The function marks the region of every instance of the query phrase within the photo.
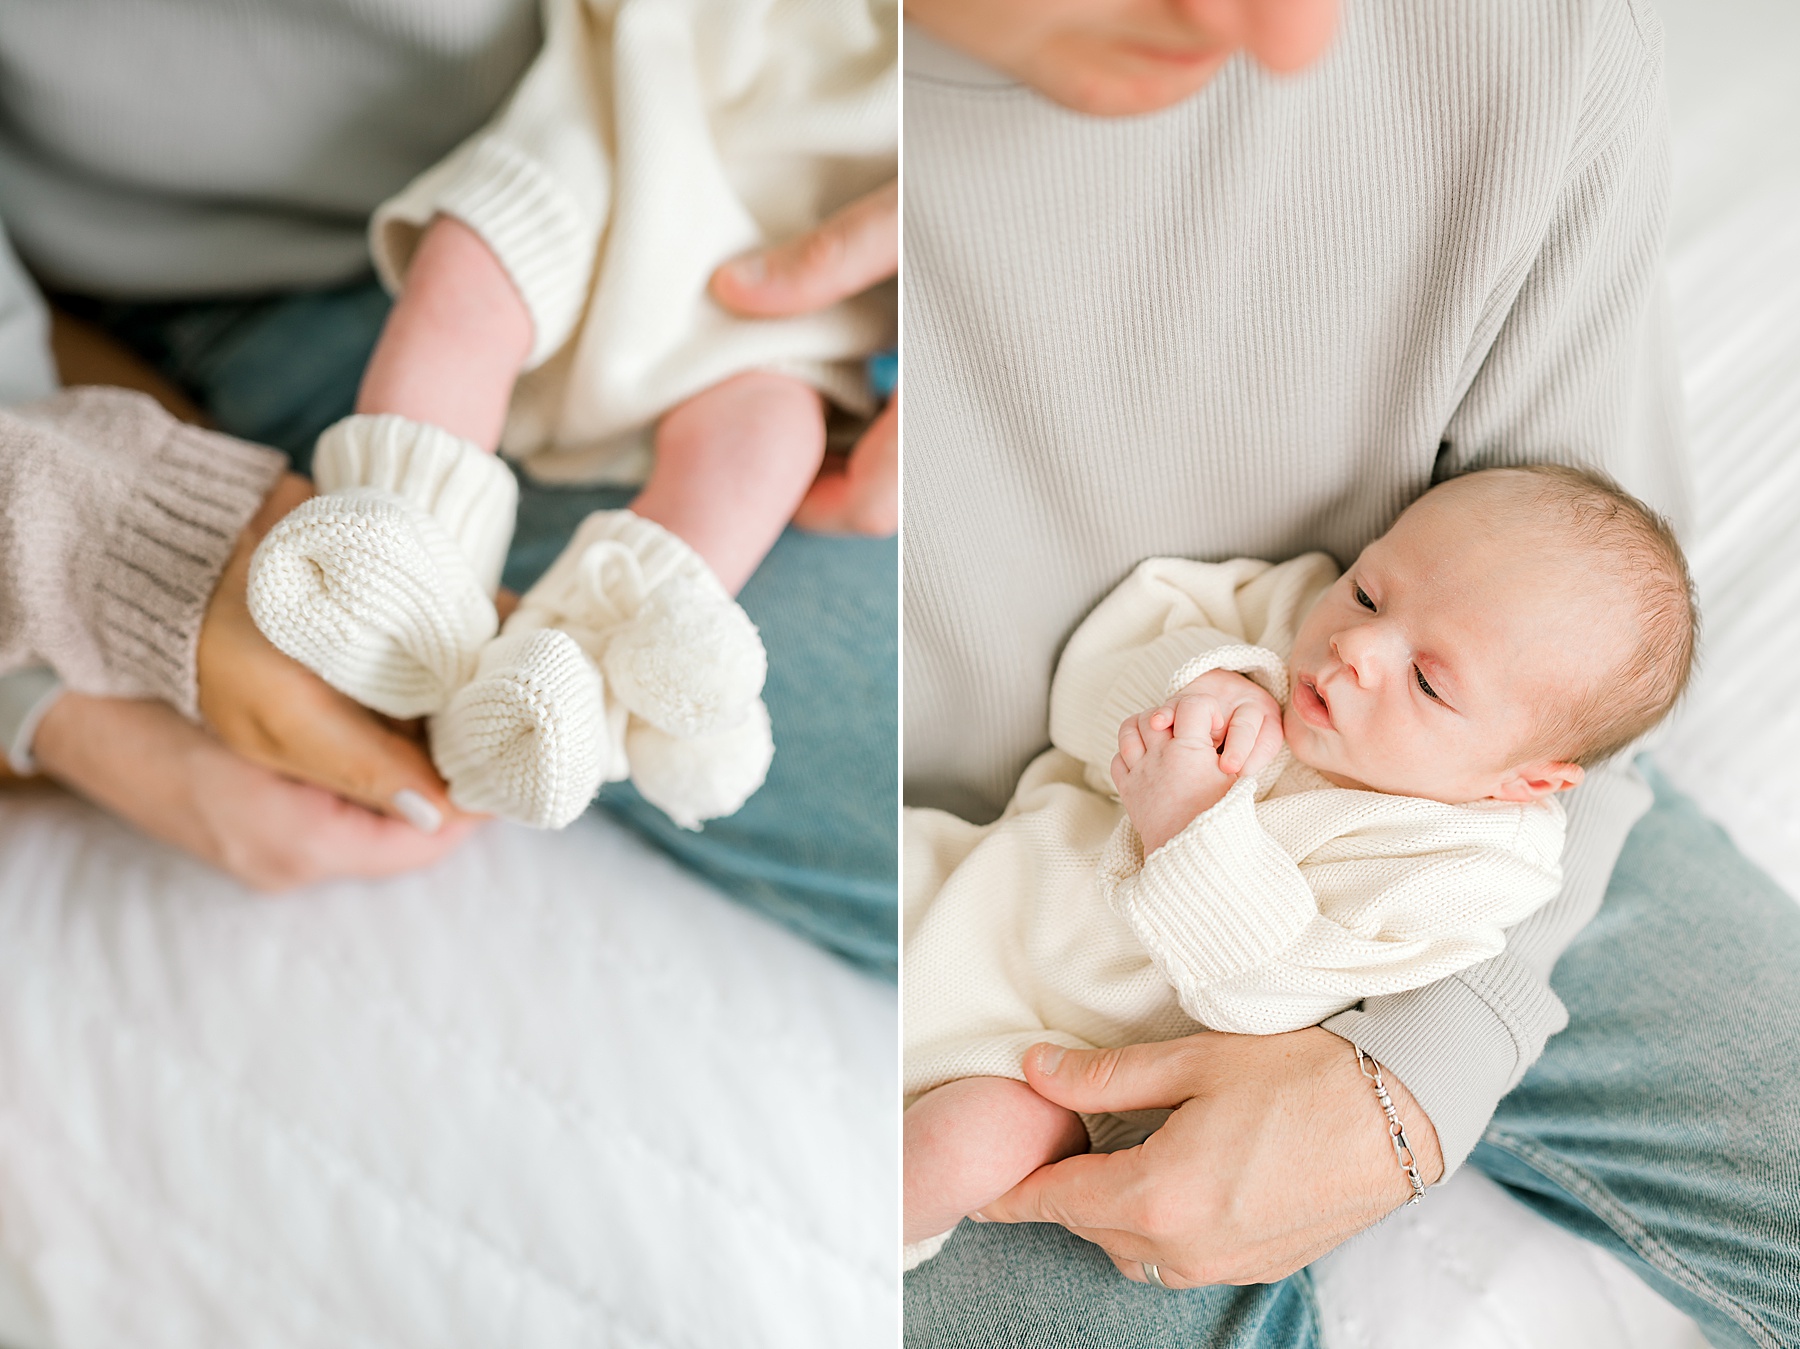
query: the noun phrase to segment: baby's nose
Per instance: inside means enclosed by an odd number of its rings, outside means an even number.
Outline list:
[[[1382,657],[1385,647],[1389,645],[1375,623],[1354,624],[1334,635],[1331,641],[1333,651],[1361,688],[1373,687],[1380,680],[1384,664]]]

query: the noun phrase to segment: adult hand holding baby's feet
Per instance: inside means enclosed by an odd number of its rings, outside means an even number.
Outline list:
[[[332,688],[302,666],[277,650],[252,622],[246,598],[251,556],[264,535],[294,508],[313,496],[307,480],[289,473],[278,483],[242,536],[208,605],[198,644],[197,665],[200,713],[222,741],[252,762],[321,787],[376,812],[405,820],[428,833],[463,817],[452,805],[421,743]]]
[[[1257,773],[1275,758],[1283,743],[1280,707],[1264,689],[1238,673],[1216,669],[1198,677],[1160,706],[1126,719],[1119,729],[1119,749],[1111,764],[1112,780],[1148,854],[1157,850],[1223,797],[1240,775]]]

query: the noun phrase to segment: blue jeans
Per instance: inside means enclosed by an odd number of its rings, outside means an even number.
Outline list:
[[[743,591],[740,601],[761,630],[771,662],[765,693],[778,750],[766,784],[738,813],[693,833],[678,828],[625,784],[609,784],[598,803],[735,897],[865,968],[894,977],[897,933],[897,551],[893,540],[831,538],[788,530]],[[59,297],[58,303],[112,333],[185,389],[224,432],[281,449],[305,473],[318,432],[352,410],[358,384],[390,304],[379,284],[365,282],[327,291],[193,303],[124,304]],[[505,584],[523,590],[547,567],[588,512],[627,504],[629,491],[546,487],[522,480],[518,524]]]
[[[1471,1161],[1545,1216],[1618,1254],[1664,1297],[1695,1318],[1712,1345],[1742,1349],[1800,1345],[1800,907],[1736,851],[1724,834],[1654,773],[1655,806],[1630,835],[1601,911],[1560,960],[1552,980],[1572,1019],[1519,1086],[1504,1099]],[[1055,1227],[964,1224],[940,1255],[905,1279],[906,1344],[917,1346],[1191,1346],[1195,1349],[1311,1349],[1320,1339],[1309,1280],[1304,1272],[1275,1285],[1169,1293],[1123,1280],[1099,1250]]]

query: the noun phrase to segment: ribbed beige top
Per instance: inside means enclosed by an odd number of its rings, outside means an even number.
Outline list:
[[[1434,478],[1479,463],[1551,459],[1601,464],[1681,520],[1680,423],[1659,262],[1668,182],[1659,27],[1629,0],[1360,0],[1322,63],[1284,80],[1236,60],[1193,100],[1153,116],[1107,121],[1067,112],[909,29],[905,94],[905,722],[908,800],[984,820],[999,811],[1025,762],[1047,744],[1047,694],[1057,652],[1081,617],[1145,556],[1286,558],[1318,547],[1346,563]],[[1326,1023],[1391,1063],[1430,1112],[1452,1168],[1471,1150],[1494,1105],[1567,1018],[1546,983],[1550,965],[1598,905],[1618,849],[1649,795],[1628,768],[1595,773],[1572,801],[1565,893],[1515,931],[1504,955],[1423,990],[1373,1000]]]

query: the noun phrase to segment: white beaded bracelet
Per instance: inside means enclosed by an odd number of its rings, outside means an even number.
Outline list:
[[[1407,1204],[1416,1204],[1425,1196],[1425,1190],[1412,1149],[1406,1138],[1404,1129],[1383,1079],[1381,1065],[1359,1045],[1352,1045],[1356,1053],[1359,1069],[1366,1080],[1371,1081],[1388,1122],[1389,1135],[1399,1164],[1409,1180],[1413,1193]]]

